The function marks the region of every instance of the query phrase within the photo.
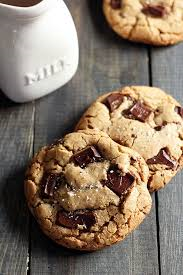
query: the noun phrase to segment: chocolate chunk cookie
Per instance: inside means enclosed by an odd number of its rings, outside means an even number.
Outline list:
[[[165,1],[157,0],[104,0],[103,5],[104,13],[108,22],[114,31],[124,38],[133,41],[145,43],[155,45],[167,45],[174,44],[183,40],[183,5],[182,0],[163,0]]]
[[[25,182],[25,193],[29,207],[45,234],[59,244],[70,248],[82,250],[96,250],[120,241],[142,222],[145,217],[149,212],[151,207],[151,198],[147,188],[148,171],[148,167],[143,159],[140,155],[129,148],[124,147],[116,143],[105,133],[95,130],[86,130],[66,135],[63,139],[58,141],[50,146],[42,148],[32,161],[28,169]]]
[[[140,86],[126,87],[118,91],[104,95],[97,99],[97,101],[91,105],[81,119],[76,128],[77,129],[97,128],[108,133],[111,138],[122,145],[127,146],[137,151],[146,161],[150,170],[150,177],[148,183],[149,190],[152,192],[161,188],[170,181],[170,180],[183,165],[183,109],[177,101],[158,88],[155,88]]]

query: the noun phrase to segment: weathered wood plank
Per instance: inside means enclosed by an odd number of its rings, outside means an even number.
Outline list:
[[[35,142],[35,150],[47,143],[73,129],[74,125],[83,111],[97,96],[103,92],[108,91],[127,84],[148,84],[148,66],[147,49],[143,46],[139,46],[123,41],[114,34],[107,26],[101,12],[101,1],[95,0],[90,1],[80,0],[71,1],[67,0],[67,3],[74,17],[77,27],[80,43],[80,63],[78,71],[76,75],[70,83],[55,93],[37,102],[36,107]],[[31,275],[48,274],[70,274],[74,275],[99,274],[113,274],[154,275],[159,274],[158,265],[156,230],[155,208],[153,208],[151,214],[139,228],[122,243],[99,252],[86,254],[71,252],[54,244],[41,234],[34,222],[32,227],[31,260]]]
[[[179,275],[183,274],[183,214],[182,216],[183,208],[183,173],[179,173],[165,189],[158,192],[158,208],[159,222],[160,252],[161,274],[164,275]],[[152,54],[152,72],[153,70],[152,84],[168,91],[173,96],[183,104],[183,79],[182,75],[183,67],[183,43],[173,47],[158,49],[153,49]]]
[[[0,154],[1,158],[0,167],[0,274],[5,275],[12,275],[16,274],[25,275],[27,267],[27,257],[29,244],[28,239],[28,223],[29,215],[25,203],[23,192],[23,184],[25,165],[27,162],[31,152],[33,137],[33,123],[34,105],[30,103],[22,105],[15,104],[4,98],[2,94],[0,96]]]

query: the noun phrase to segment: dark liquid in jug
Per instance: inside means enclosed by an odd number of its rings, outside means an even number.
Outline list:
[[[43,0],[0,0],[0,4],[1,3],[13,6],[24,7],[30,7],[37,4],[41,2]]]

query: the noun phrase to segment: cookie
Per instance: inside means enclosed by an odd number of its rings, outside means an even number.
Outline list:
[[[124,38],[136,42],[140,42],[160,46],[164,46],[174,44],[179,42],[183,40],[183,5],[182,0],[116,0],[103,0],[103,8],[105,16],[109,24],[114,31],[119,35]]]
[[[150,176],[148,182],[148,187],[151,192],[155,191],[165,186],[176,173],[183,165],[183,109],[177,101],[158,88],[139,86],[135,86],[133,87],[126,87],[118,91],[100,96],[89,108],[83,116],[76,127],[76,130],[91,128],[96,128],[105,132],[114,140],[122,145],[127,146],[138,152],[146,161],[150,170]]]
[[[151,207],[151,198],[147,188],[148,171],[148,167],[142,157],[137,153],[116,143],[105,133],[93,130],[86,130],[66,135],[63,139],[50,146],[42,148],[34,158],[28,169],[25,182],[25,192],[28,204],[31,211],[37,220],[44,233],[59,244],[74,249],[92,251],[108,246],[121,240],[140,224],[149,212]]]

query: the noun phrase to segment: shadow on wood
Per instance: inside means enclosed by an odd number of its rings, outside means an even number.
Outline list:
[[[2,205],[0,208],[2,212],[3,210],[3,216],[0,216],[4,219],[5,225],[5,231],[8,227],[7,232],[12,232],[12,235],[17,234],[18,237],[20,234],[22,239],[27,240],[27,235],[28,211],[25,200],[23,188],[23,183],[24,179],[25,169],[22,168],[22,169],[12,174],[11,174],[6,178],[7,177],[1,179],[1,185],[0,204]],[[10,235],[9,238],[11,237]]]
[[[17,103],[15,103],[9,99],[9,98],[5,96],[1,90],[0,91],[0,109],[11,107],[13,107],[17,105],[19,104]]]
[[[38,247],[43,253],[46,252],[48,253],[50,257],[57,257],[61,256],[63,257],[74,256],[78,256],[93,253],[91,252],[80,251],[68,249],[65,247],[61,246],[57,244],[46,236],[41,230],[39,227],[39,226],[34,218],[32,218],[32,228],[31,232],[33,232],[32,237],[31,239],[34,245],[35,249],[34,253],[36,253],[36,247]],[[35,237],[36,235],[36,239]]]
[[[100,39],[104,39],[107,40],[108,43],[110,40],[113,45],[115,43],[119,48],[120,44],[122,48],[129,46],[131,48],[135,47],[136,48],[143,47],[141,48],[147,47],[142,44],[134,43],[128,41],[119,36],[118,34],[114,32],[107,22],[103,12],[103,0],[88,0],[88,4],[89,12],[91,16],[93,24],[94,24],[95,30],[102,38],[100,36]]]
[[[104,1],[98,0],[88,0],[88,4],[89,12],[90,14],[95,27],[95,31],[98,33],[102,34],[106,39],[112,40],[116,39],[116,42],[121,43],[121,39],[110,27],[107,22],[103,13],[102,2]]]

